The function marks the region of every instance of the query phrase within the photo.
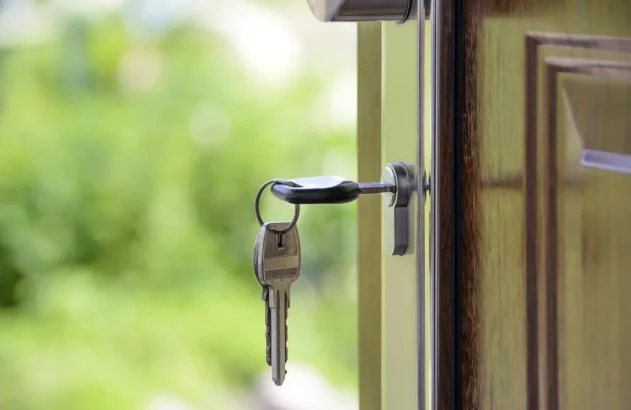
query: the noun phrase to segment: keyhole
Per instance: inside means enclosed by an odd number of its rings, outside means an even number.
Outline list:
[[[278,242],[277,244],[278,248],[282,248],[281,249],[285,247],[285,235],[283,234],[278,234],[277,236]]]

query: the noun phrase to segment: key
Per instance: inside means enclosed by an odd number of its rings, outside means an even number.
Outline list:
[[[286,202],[293,204],[341,204],[354,201],[362,194],[395,193],[396,191],[395,185],[386,183],[358,183],[344,179],[340,177],[328,176],[315,177],[290,180],[292,186],[278,183],[272,185],[271,191],[278,198]]]
[[[254,256],[253,263],[255,276],[262,287],[262,295],[261,297],[265,304],[265,324],[266,328],[265,332],[266,346],[265,353],[266,351],[266,363],[271,367],[271,313],[268,300],[269,288],[263,281],[261,275],[259,274],[258,263],[259,254],[262,248],[261,242],[264,234],[267,228],[264,225],[260,230],[255,241],[254,250]]]
[[[299,276],[301,260],[299,234],[296,226],[282,235],[272,230],[284,230],[289,223],[270,223],[264,225],[265,230],[259,243],[261,250],[258,254],[257,271],[259,277],[268,287],[268,299],[271,317],[271,355],[272,379],[277,386],[282,386],[286,373],[285,367],[287,358],[287,327],[286,322],[288,309],[290,305],[290,285],[297,280]]]

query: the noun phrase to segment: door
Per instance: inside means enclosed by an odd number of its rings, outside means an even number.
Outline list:
[[[429,373],[427,320],[429,301],[425,296],[429,288],[428,275],[429,262],[424,245],[428,242],[426,196],[425,160],[429,158],[429,140],[423,131],[429,128],[429,104],[425,104],[424,71],[427,61],[424,57],[427,46],[424,3],[411,0],[307,0],[314,16],[323,21],[358,21],[358,177],[360,181],[379,181],[386,163],[403,162],[411,169],[413,192],[407,207],[406,242],[404,255],[388,255],[392,223],[388,206],[379,196],[363,196],[358,200],[359,387],[360,410],[408,410],[423,409],[429,404],[428,377]]]
[[[436,409],[631,409],[631,301],[626,293],[631,287],[631,19],[631,1],[622,0],[436,0],[432,16],[435,49],[434,74],[435,141],[432,180],[433,209],[438,208],[435,222],[433,265],[438,284]]]
[[[625,293],[631,288],[631,44],[631,2],[623,0],[431,0],[431,57],[424,59],[422,19],[412,23],[363,23],[359,24],[358,85],[359,179],[374,180],[386,161],[414,162],[417,171],[424,169],[425,144],[431,139],[431,205],[424,207],[424,195],[418,195],[411,211],[412,246],[402,258],[383,255],[388,233],[379,219],[383,208],[374,197],[359,202],[360,409],[631,409],[631,303]],[[400,0],[309,1],[334,7],[320,18],[345,21],[402,20],[401,7],[427,2]],[[432,91],[428,113],[423,89]],[[431,77],[424,76],[422,66],[431,62]],[[431,207],[431,219],[428,231],[424,222]],[[424,250],[429,232],[429,253]]]
[[[361,197],[358,204],[359,256],[358,260],[359,296],[359,356],[360,410],[395,409],[422,409],[428,397],[425,387],[428,370],[426,363],[426,324],[427,300],[424,295],[428,288],[425,249],[427,240],[424,183],[424,162],[429,156],[429,143],[424,149],[422,110],[428,109],[429,105],[419,104],[418,96],[424,94],[418,80],[423,74],[422,57],[418,52],[419,43],[425,45],[424,39],[425,27],[422,20],[411,20],[403,24],[395,22],[375,23],[359,23],[358,29],[358,135],[359,179],[365,181],[379,180],[385,163],[394,162],[405,162],[414,169],[419,187],[408,206],[408,245],[404,256],[392,256],[387,254],[390,230],[384,214],[388,210],[380,197]]]

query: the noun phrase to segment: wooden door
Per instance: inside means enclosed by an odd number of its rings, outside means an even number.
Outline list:
[[[435,351],[436,355],[435,406],[441,409],[631,409],[631,264],[631,0],[435,0],[432,11],[433,39],[435,50],[433,104],[434,109],[432,190],[434,214],[432,268],[436,278],[434,291],[437,298]]]

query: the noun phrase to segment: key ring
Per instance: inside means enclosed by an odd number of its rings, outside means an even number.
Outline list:
[[[260,225],[260,226],[264,226],[264,222],[261,216],[260,211],[260,201],[262,194],[267,187],[273,184],[280,184],[294,187],[299,185],[295,183],[290,181],[279,179],[273,179],[263,184],[257,193],[255,201],[255,211],[256,217]],[[280,234],[284,234],[288,232],[295,227],[298,221],[300,213],[300,205],[296,203],[295,207],[295,211],[293,219],[287,228],[282,230],[278,230],[273,228],[266,228],[275,233]]]
[[[413,0],[408,0],[408,5],[404,16],[396,23],[401,24],[408,20],[409,17],[412,11],[413,5]]]

